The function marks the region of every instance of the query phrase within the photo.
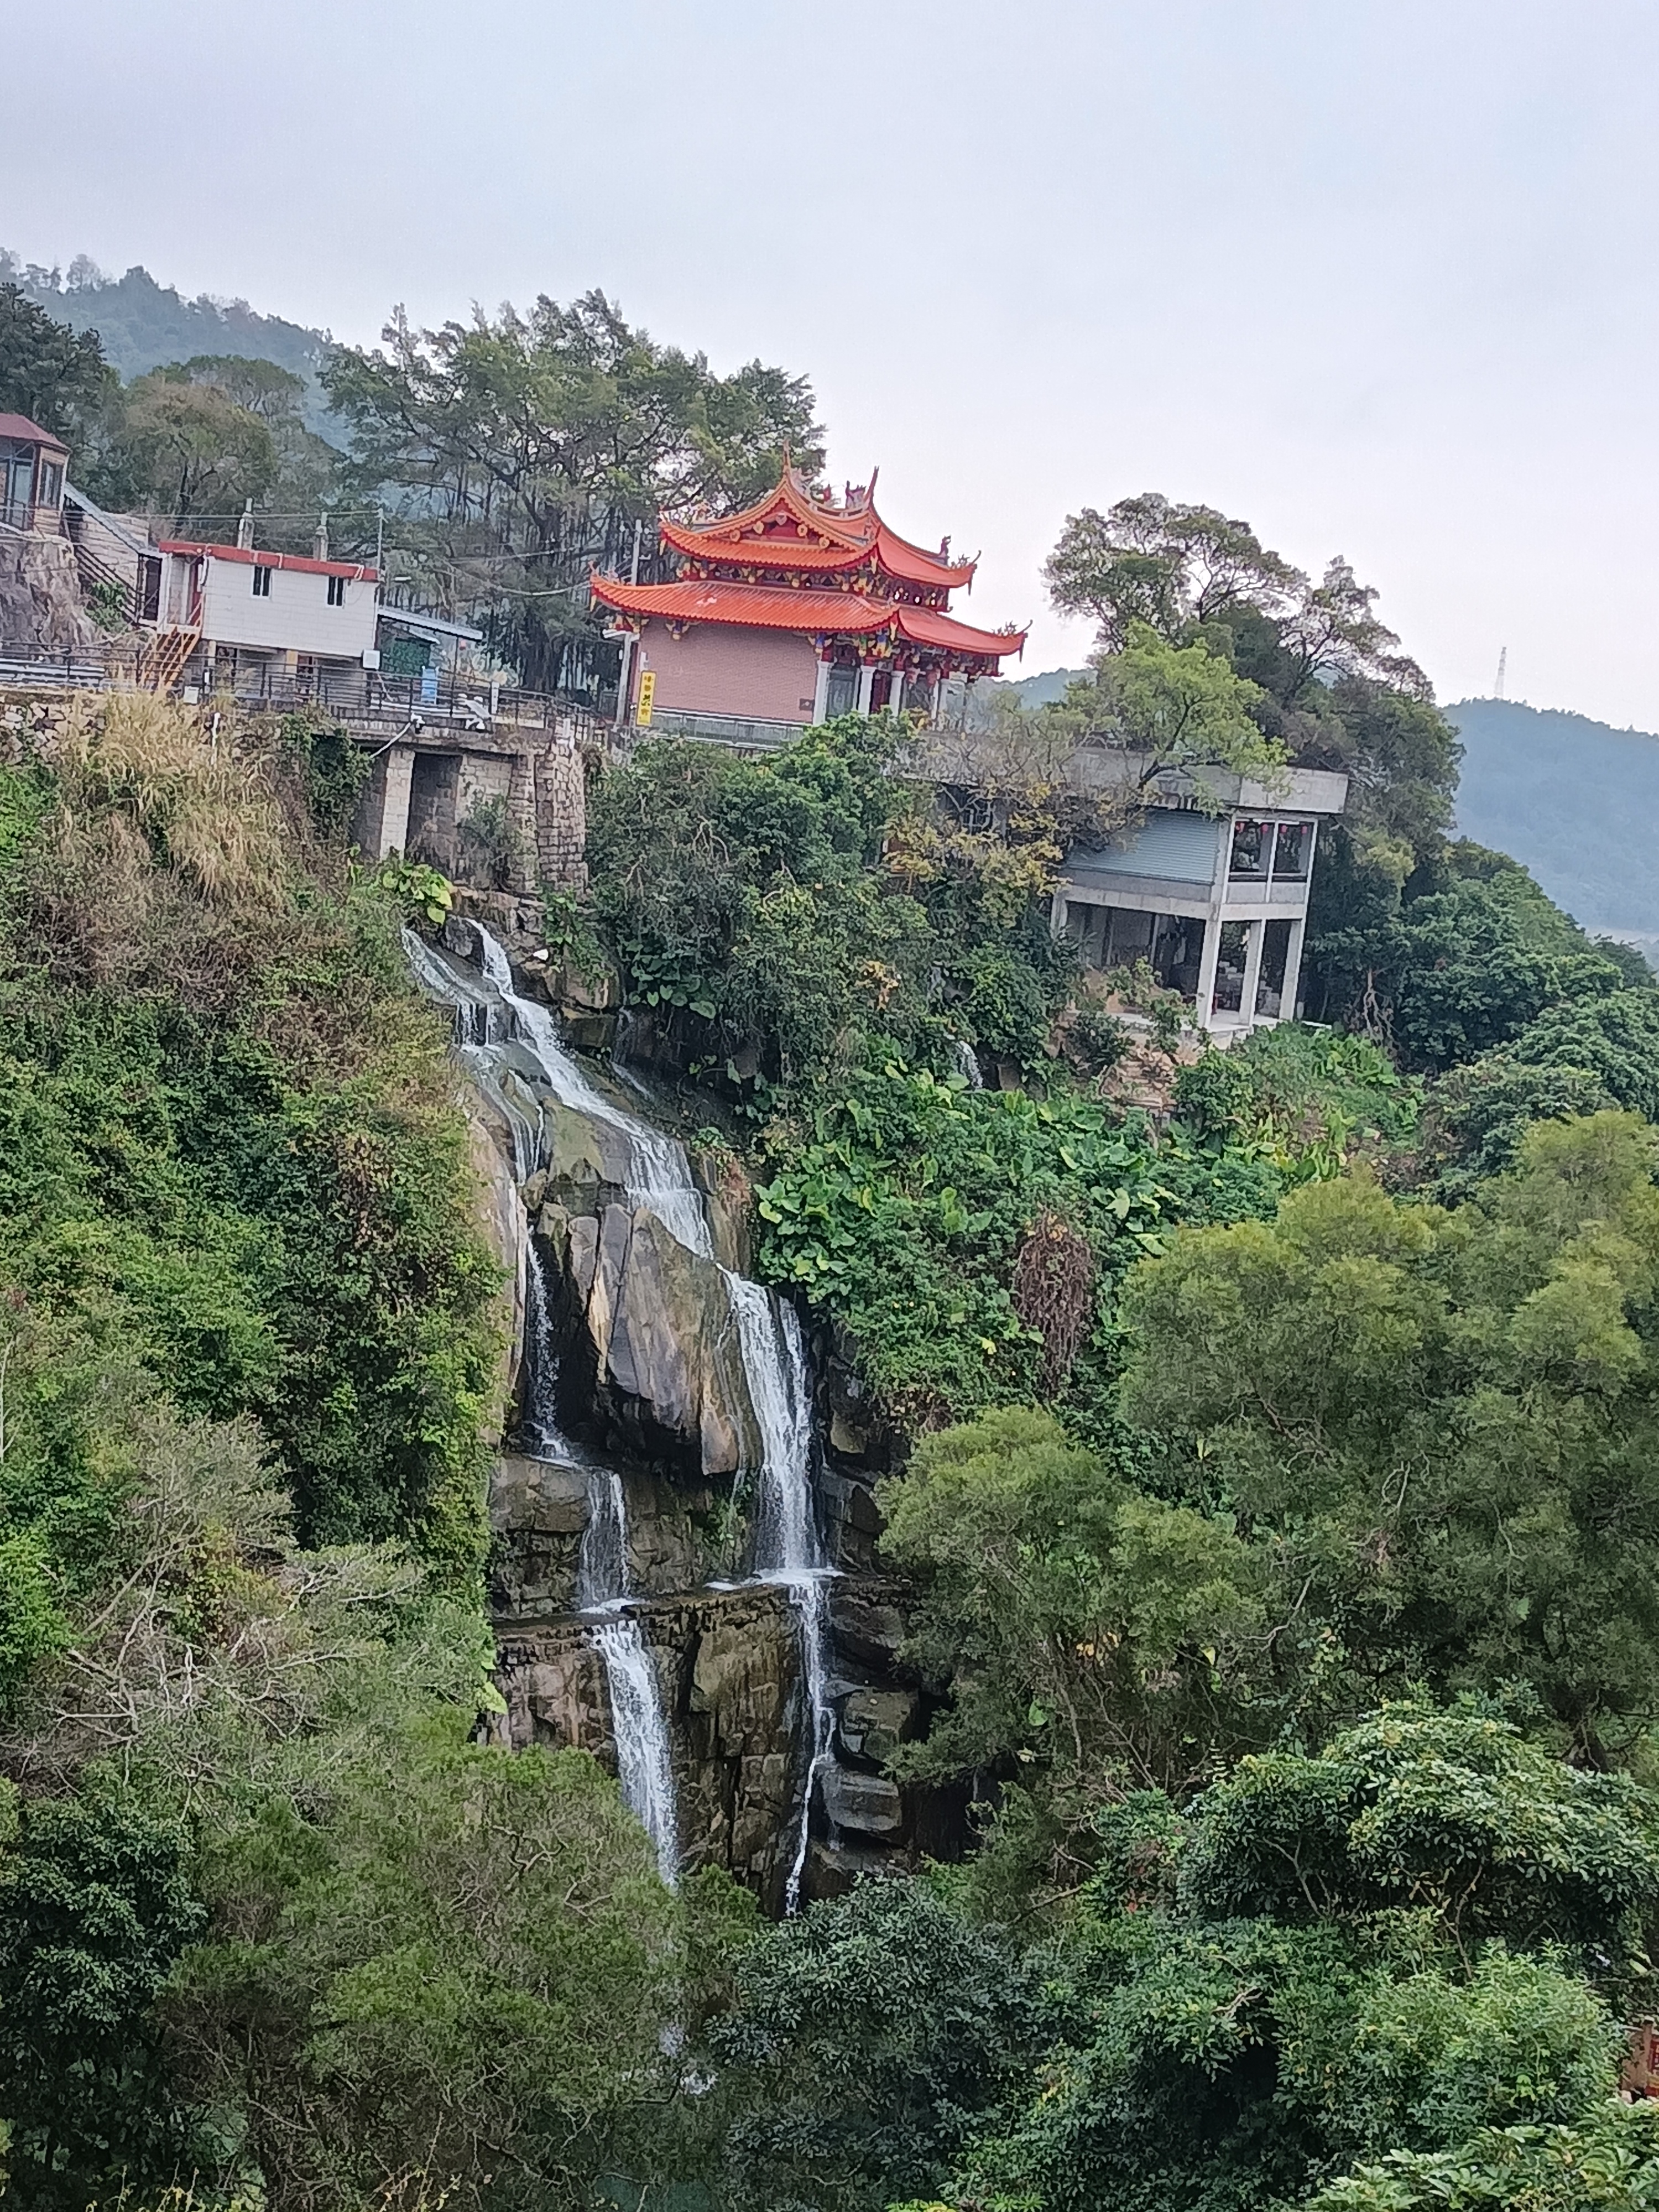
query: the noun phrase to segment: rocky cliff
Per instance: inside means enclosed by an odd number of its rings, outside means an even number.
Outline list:
[[[555,1093],[509,1014],[487,1051],[468,1049],[494,1149],[489,1214],[506,1267],[526,1272],[500,1200],[503,1176],[516,1183],[533,1289],[525,1306],[511,1443],[496,1461],[490,1504],[494,1542],[490,1591],[508,1741],[581,1745],[614,1765],[620,1753],[611,1685],[593,1633],[595,1620],[624,1609],[647,1652],[675,1782],[680,1863],[723,1865],[777,1908],[803,1840],[803,1795],[811,1790],[802,1893],[828,1893],[866,1871],[951,1852],[961,1836],[963,1808],[951,1794],[896,1784],[884,1768],[923,1718],[923,1690],[901,1664],[902,1591],[878,1570],[872,1479],[882,1455],[866,1426],[856,1382],[825,1341],[811,1346],[813,1509],[829,1574],[816,1678],[799,1588],[756,1572],[768,1433],[738,1323],[732,1279],[748,1255],[743,1188],[727,1157],[686,1163],[686,1183],[641,1199],[629,1101],[591,1064]],[[600,1511],[621,1535],[609,1602],[594,1608],[592,1560]],[[827,1705],[824,1755],[814,1760],[814,1694]],[[474,1038],[496,1018],[463,1013]]]

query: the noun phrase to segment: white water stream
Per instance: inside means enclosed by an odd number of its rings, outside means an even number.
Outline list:
[[[720,1267],[762,1445],[753,1575],[787,1589],[799,1622],[804,1768],[785,1894],[786,1911],[797,1911],[808,1846],[814,1790],[830,1747],[835,1717],[829,1697],[828,1567],[818,1538],[811,1492],[811,1402],[799,1318],[754,1280]],[[567,1051],[550,1010],[516,994],[504,948],[477,923],[486,994],[406,933],[411,965],[427,990],[456,1010],[459,1050],[483,1090],[509,1116],[521,1181],[534,1169],[524,1153],[541,1150],[501,1073],[502,1051],[514,1031],[556,1099],[623,1139],[629,1203],[655,1214],[678,1242],[702,1260],[715,1261],[706,1212],[683,1146],[599,1092]],[[548,1296],[533,1239],[527,1239],[532,1259],[527,1318],[541,1357],[526,1346],[529,1424],[542,1455],[586,1467],[590,1512],[579,1562],[578,1600],[583,1610],[611,1615],[588,1632],[606,1670],[623,1793],[655,1843],[665,1880],[672,1881],[677,1858],[675,1804],[667,1735],[656,1674],[637,1617],[621,1609],[629,1595],[626,1502],[619,1474],[580,1458],[556,1430],[546,1355]]]

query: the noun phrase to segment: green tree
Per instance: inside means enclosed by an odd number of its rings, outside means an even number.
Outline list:
[[[95,1783],[76,1796],[17,1800],[3,1783],[12,1819],[0,1852],[0,2114],[9,2125],[10,2190],[20,2203],[78,2212],[88,2197],[153,2177],[167,2178],[184,2153],[186,2130],[155,2006],[179,1954],[203,1932],[206,1916],[192,1889],[189,1831],[168,1808],[149,1807],[133,1792]]]
[[[629,324],[602,293],[591,292],[566,307],[543,295],[526,316],[514,309],[416,331],[399,313],[384,331],[384,351],[337,350],[324,374],[332,404],[351,428],[356,478],[364,497],[386,496],[398,515],[397,537],[408,572],[457,611],[473,611],[527,684],[547,689],[587,682],[616,665],[586,602],[586,577],[596,564],[613,569],[628,561],[634,525],[642,524],[649,544],[658,511],[744,504],[775,481],[786,452],[809,473],[822,463],[822,441],[806,382],[755,362],[724,378],[702,356],[660,344]]]
[[[1220,1744],[1249,1731],[1232,1679],[1264,1625],[1257,1565],[1225,1525],[1139,1492],[1110,1475],[1100,1457],[1070,1443],[1051,1415],[1012,1407],[921,1439],[904,1474],[881,1486],[884,1555],[920,1583],[908,1655],[931,1679],[951,1684],[951,1708],[905,1763],[923,1771],[955,1776],[1014,1761],[1030,1781],[1069,1796],[1092,1788],[1111,1794],[1149,1783],[1185,1787]]]
[[[224,527],[248,500],[260,501],[275,483],[281,465],[270,424],[214,385],[184,381],[164,369],[138,380],[123,396],[118,422],[104,460],[105,474],[177,526],[201,519]]]
[[[799,1921],[768,1932],[742,1956],[735,1972],[732,2010],[714,2032],[731,2114],[725,2148],[730,2203],[747,2212],[881,2212],[896,2193],[940,2187],[975,2129],[1038,2053],[1042,2003],[1037,1973],[998,1932],[974,1927],[920,1881],[866,1883],[843,1901],[813,1905]]]
[[[0,410],[19,412],[67,441],[76,438],[98,419],[118,384],[94,331],[77,332],[54,319],[15,283],[0,283]]]
[[[1177,1232],[1164,1256],[1142,1263],[1126,1285],[1123,1313],[1132,1334],[1124,1404],[1164,1456],[1160,1481],[1229,1511],[1242,1534],[1267,1549],[1282,1596],[1304,1622],[1321,1622],[1357,1678],[1343,1692],[1419,1679],[1453,1686],[1527,1680],[1587,1756],[1600,1759],[1651,1718],[1659,1620],[1652,1598],[1659,1534],[1651,1293],[1659,1264],[1655,1133],[1632,1115],[1607,1112],[1529,1131],[1512,1175],[1492,1181],[1455,1216],[1393,1201],[1363,1174],[1293,1191],[1273,1221]]]
[[[1138,794],[1171,775],[1182,779],[1211,811],[1219,811],[1224,802],[1213,784],[1211,772],[1220,769],[1272,784],[1288,761],[1283,744],[1261,730],[1252,711],[1262,696],[1258,686],[1237,674],[1229,661],[1211,653],[1202,641],[1172,644],[1144,623],[1130,622],[1121,647],[1095,659],[1090,678],[1073,683],[1052,715],[1097,744],[1103,738],[1131,757]]]

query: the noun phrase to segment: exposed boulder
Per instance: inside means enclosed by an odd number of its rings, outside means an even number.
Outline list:
[[[647,1461],[665,1456],[681,1462],[695,1478],[727,1476],[757,1462],[760,1444],[725,1281],[718,1266],[686,1249],[649,1208],[606,1202],[594,1213],[574,1213],[562,1205],[545,1204],[537,1223],[555,1255],[574,1323],[571,1355],[591,1383],[591,1403],[607,1430]]]
[[[904,1826],[904,1807],[898,1785],[886,1778],[832,1765],[825,1769],[820,1778],[826,1813],[835,1830],[866,1835],[896,1838]]]
[[[494,1539],[489,1593],[492,1613],[497,1617],[524,1619],[572,1610],[575,1604],[580,1547],[589,1515],[586,1479],[580,1469],[505,1455],[495,1462],[489,1489],[489,1516]]]
[[[842,1705],[837,1729],[842,1748],[854,1757],[884,1765],[913,1729],[920,1703],[916,1692],[902,1687],[860,1686],[849,1692]]]
[[[85,652],[101,635],[84,609],[72,545],[64,537],[0,532],[0,647],[46,653]]]

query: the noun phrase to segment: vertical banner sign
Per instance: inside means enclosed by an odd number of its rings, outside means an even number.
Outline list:
[[[641,675],[635,717],[637,726],[648,727],[652,721],[655,678],[654,671],[647,670]]]

